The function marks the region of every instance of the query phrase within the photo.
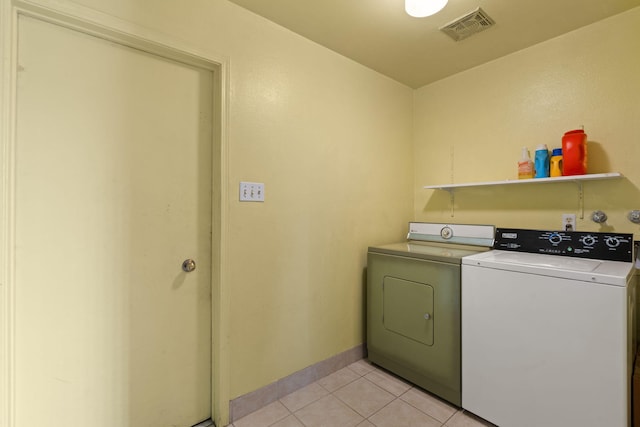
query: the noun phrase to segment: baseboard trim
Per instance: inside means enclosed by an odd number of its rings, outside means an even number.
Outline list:
[[[231,423],[291,393],[349,365],[365,357],[366,349],[363,343],[351,349],[333,356],[278,380],[266,386],[254,391],[238,397],[229,402],[230,416]]]
[[[216,427],[214,423],[211,419],[208,419],[192,427]]]

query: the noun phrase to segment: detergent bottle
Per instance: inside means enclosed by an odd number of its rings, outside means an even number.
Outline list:
[[[563,175],[583,175],[587,173],[587,136],[582,129],[566,132],[562,138],[563,171]]]
[[[541,144],[536,148],[535,155],[535,164],[534,162],[535,170],[535,178],[545,178],[549,177],[549,152],[546,144]]]
[[[518,179],[529,179],[533,178],[534,174],[534,167],[533,163],[530,158],[528,149],[525,147],[522,148],[521,158],[518,162]]]
[[[562,176],[563,172],[563,163],[562,148],[556,148],[552,150],[552,155],[550,161],[550,177],[557,177]]]

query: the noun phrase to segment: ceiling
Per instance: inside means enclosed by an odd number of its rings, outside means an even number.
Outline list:
[[[544,41],[640,5],[640,0],[451,0],[440,13],[426,18],[413,18],[404,13],[404,0],[229,0],[288,29],[413,88],[417,88],[459,72]],[[440,27],[476,9],[480,6],[495,22],[494,26],[463,40],[456,42],[440,31]]]

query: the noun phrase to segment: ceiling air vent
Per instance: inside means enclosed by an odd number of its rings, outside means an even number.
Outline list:
[[[450,36],[454,41],[459,41],[491,27],[495,24],[495,21],[486,14],[481,8],[478,8],[473,11],[439,28],[443,32]]]

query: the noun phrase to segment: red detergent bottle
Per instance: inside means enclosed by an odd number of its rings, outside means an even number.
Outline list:
[[[582,129],[567,131],[562,138],[563,171],[562,175],[566,176],[577,175],[583,175],[587,173],[587,136]]]

